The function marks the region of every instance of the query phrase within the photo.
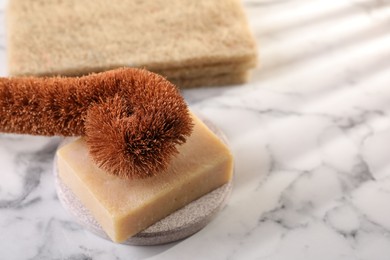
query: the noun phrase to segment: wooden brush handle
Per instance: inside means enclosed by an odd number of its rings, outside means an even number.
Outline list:
[[[184,143],[186,138],[192,132],[192,124],[187,105],[174,85],[159,75],[141,69],[123,68],[81,77],[42,77],[0,78],[0,132],[40,135],[85,136],[92,157],[99,167],[112,174],[127,178],[138,177],[142,178],[157,174],[165,169],[169,165],[169,160],[177,151],[176,145]]]

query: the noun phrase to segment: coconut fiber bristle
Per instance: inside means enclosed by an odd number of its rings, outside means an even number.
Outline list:
[[[10,78],[0,78],[0,132],[40,135],[84,136],[89,147],[90,154],[98,166],[110,173],[122,177],[131,178],[135,177],[142,178],[155,175],[167,168],[171,157],[177,153],[176,145],[183,144],[192,131],[192,123],[186,103],[174,85],[159,75],[144,70],[128,68],[123,68],[81,77],[50,77],[44,78],[32,77]]]

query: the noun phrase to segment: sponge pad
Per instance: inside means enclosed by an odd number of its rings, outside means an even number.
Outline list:
[[[10,75],[81,75],[123,66],[143,67],[166,76],[170,80],[181,83],[185,86],[210,85],[225,83],[231,78],[236,82],[245,81],[247,70],[256,64],[256,45],[247,24],[246,18],[239,0],[158,0],[150,1],[116,0],[109,1],[103,0],[41,0],[37,1],[23,0],[13,0],[9,2],[7,17],[8,25],[9,71]]]

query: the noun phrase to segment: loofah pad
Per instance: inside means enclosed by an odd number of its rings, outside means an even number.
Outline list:
[[[82,75],[123,66],[143,67],[166,76],[169,80],[187,82],[193,79],[195,83],[187,83],[182,86],[212,85],[219,84],[219,80],[210,80],[227,74],[242,75],[256,64],[256,45],[239,0],[161,0],[149,1],[115,0],[111,1],[99,0],[86,0],[82,1],[72,0],[42,0],[38,1],[22,0],[11,0],[7,10],[9,72],[11,76],[24,75]],[[229,83],[229,76],[225,76],[224,85]]]
[[[248,80],[249,76],[249,72],[241,72],[237,73],[223,74],[209,77],[189,78],[179,78],[171,80],[172,83],[183,88],[189,88],[203,86],[220,86],[225,85],[240,84],[244,83]]]

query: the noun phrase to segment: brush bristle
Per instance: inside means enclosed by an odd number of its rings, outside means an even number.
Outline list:
[[[163,172],[169,164],[171,157],[178,152],[177,145],[183,144],[192,131],[192,123],[186,103],[174,85],[159,75],[144,70],[127,68],[109,71],[77,78],[65,77],[37,78],[33,77],[13,78],[0,78],[0,132],[40,135],[61,135],[65,136],[84,135],[89,148],[90,154],[97,165],[109,173],[126,178],[142,178],[152,176]]]

